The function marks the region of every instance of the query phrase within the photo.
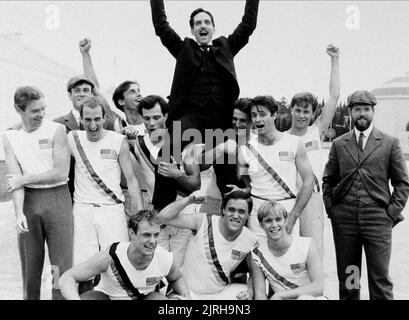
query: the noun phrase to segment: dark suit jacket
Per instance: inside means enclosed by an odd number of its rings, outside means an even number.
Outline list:
[[[356,175],[360,174],[363,184],[371,197],[385,206],[387,213],[396,224],[403,219],[401,213],[406,203],[409,193],[409,182],[406,163],[403,157],[398,139],[373,128],[360,159],[358,161],[358,150],[356,138],[354,130],[345,134],[333,141],[329,155],[329,159],[326,165],[323,177],[323,196],[325,205],[327,212],[330,216],[331,207],[341,200],[349,190]],[[389,180],[393,187],[392,195],[389,186]]]
[[[200,55],[194,48],[197,44],[196,41],[190,38],[181,39],[177,33],[169,26],[166,15],[163,0],[151,0],[152,19],[156,35],[160,37],[162,43],[176,59],[176,64],[169,102],[170,107],[168,120],[176,118],[181,112],[180,107],[189,90],[201,62]],[[217,63],[222,66],[228,76],[228,88],[227,96],[233,101],[239,97],[239,88],[236,75],[233,58],[248,42],[250,36],[256,27],[259,0],[246,0],[245,12],[241,22],[231,35],[227,38],[223,36],[213,40],[213,44],[212,49]]]

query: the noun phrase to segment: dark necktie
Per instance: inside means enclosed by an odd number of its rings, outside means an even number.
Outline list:
[[[362,131],[359,136],[358,145],[360,153],[361,152],[363,152],[363,143],[364,135]]]

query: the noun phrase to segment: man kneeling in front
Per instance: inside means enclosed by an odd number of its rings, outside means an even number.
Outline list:
[[[163,300],[169,298],[156,291],[161,281],[164,277],[173,288],[172,299],[190,299],[190,295],[186,284],[173,259],[173,254],[156,245],[160,231],[156,212],[152,210],[141,210],[128,221],[131,242],[115,242],[105,250],[98,253],[88,260],[70,269],[62,275],[59,283],[62,294],[68,300],[148,300]],[[77,284],[94,277],[101,274],[101,280],[97,287],[80,295],[78,293]]]

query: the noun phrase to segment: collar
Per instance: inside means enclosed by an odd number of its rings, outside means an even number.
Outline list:
[[[73,109],[72,108],[72,113],[76,120],[79,121],[80,117],[80,114],[77,110]]]
[[[364,131],[363,131],[365,138],[368,138],[371,133],[374,127],[372,122],[369,127]],[[358,139],[360,134],[362,132],[355,128],[354,127],[355,134]]]

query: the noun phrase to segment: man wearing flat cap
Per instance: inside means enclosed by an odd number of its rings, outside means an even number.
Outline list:
[[[73,130],[84,130],[84,129],[80,121],[79,107],[81,103],[94,94],[94,90],[95,86],[94,82],[86,75],[78,75],[69,79],[67,86],[68,97],[72,103],[72,108],[70,112],[65,115],[59,117],[53,120],[56,122],[65,125],[67,134]],[[69,175],[69,180],[68,184],[71,196],[73,197],[74,189],[74,161],[72,158],[71,161]],[[114,120],[111,116],[107,116],[103,128],[109,130],[114,131]]]
[[[361,273],[362,248],[364,248],[367,262],[369,293],[371,300],[378,300],[393,299],[393,285],[389,276],[389,265],[391,253],[392,228],[399,222],[403,220],[401,213],[406,203],[409,193],[409,183],[406,164],[400,147],[399,140],[374,128],[372,122],[376,100],[375,96],[369,91],[356,91],[348,97],[347,102],[355,128],[351,131],[336,139],[332,144],[323,178],[323,196],[327,214],[331,220],[336,253],[340,300],[360,300],[360,284],[356,279]],[[389,187],[389,181],[393,188],[392,194]]]

